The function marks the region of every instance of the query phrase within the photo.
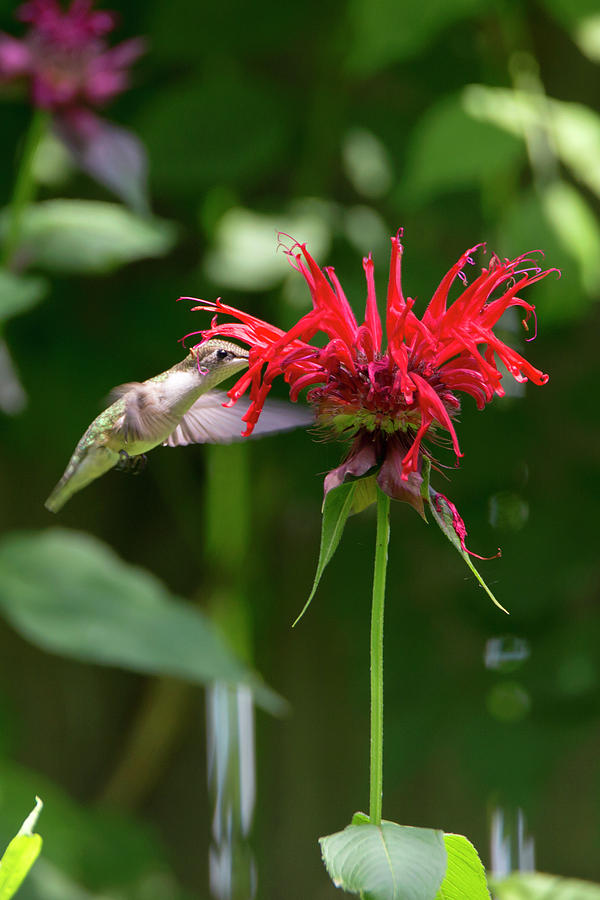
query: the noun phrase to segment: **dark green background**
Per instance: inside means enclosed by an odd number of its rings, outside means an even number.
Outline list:
[[[204,265],[226,210],[239,206],[286,221],[290,202],[307,197],[326,200],[330,243],[320,263],[333,265],[359,314],[365,297],[360,248],[347,238],[348,209],[366,206],[390,235],[405,227],[404,286],[423,306],[442,276],[465,248],[483,240],[503,256],[542,246],[548,265],[562,267],[562,280],[536,286],[526,296],[538,306],[539,336],[524,352],[551,377],[546,388],[527,387],[524,398],[506,399],[479,413],[466,397],[459,432],[464,460],[435,485],[455,501],[468,527],[470,547],[485,555],[502,545],[503,559],[481,564],[481,571],[512,616],[505,618],[485,597],[443,536],[406,506],[394,503],[386,617],[385,818],[465,833],[489,862],[489,813],[495,799],[525,808],[539,869],[600,881],[600,703],[598,519],[600,434],[597,287],[545,218],[540,197],[548,174],[534,171],[521,138],[469,118],[456,99],[471,82],[510,89],[518,50],[537,60],[547,96],[598,109],[599,70],[572,39],[586,10],[583,3],[447,2],[250,3],[147,0],[112,5],[123,13],[119,36],[147,35],[149,52],[135,68],[132,88],[105,114],[137,132],[149,150],[154,212],[178,225],[178,242],[167,258],[134,264],[106,277],[54,277],[51,294],[40,307],[10,323],[6,335],[30,401],[21,416],[2,419],[1,529],[42,529],[57,523],[42,505],[80,435],[112,385],[153,375],[179,359],[178,338],[209,320],[174,300],[181,294],[223,299],[286,327],[305,307],[289,303],[289,288],[241,292],[211,279]],[[340,448],[300,433],[250,445],[252,537],[245,569],[255,666],[292,703],[292,716],[281,721],[257,714],[258,800],[253,840],[264,899],[337,897],[321,865],[316,838],[341,828],[368,803],[368,637],[374,518],[371,511],[352,519],[308,615],[293,632],[290,627],[310,588],[318,551],[322,474],[339,460]],[[94,807],[122,752],[125,736],[150,687],[143,677],[68,662],[40,653],[0,623],[0,753],[50,778],[84,806]],[[102,538],[130,562],[150,568],[178,594],[208,605],[212,587],[203,550],[206,451],[156,450],[138,479],[110,473],[71,501],[58,522]],[[205,787],[205,741],[202,696],[194,692],[179,716],[173,750],[132,814],[153,831],[180,883],[195,896],[205,896],[210,809]],[[501,634],[517,634],[531,642],[531,659],[513,676],[530,697],[530,713],[505,723],[489,712],[490,691],[504,680],[482,664],[485,641]],[[342,147],[356,127],[372,133],[388,153],[390,186],[377,197],[361,196],[344,169]],[[24,103],[8,102],[2,108],[0,196],[8,199],[19,141],[30,116]],[[492,528],[489,500],[497,494],[529,509],[527,520]],[[573,184],[597,226],[598,198],[559,161],[552,176]],[[61,195],[106,199],[106,193],[82,175],[68,181]],[[388,244],[373,246],[380,297],[385,297]],[[4,2],[2,27],[17,31]],[[89,887],[106,887],[103,877],[91,873]],[[223,492],[222,515],[226,518],[232,502]]]

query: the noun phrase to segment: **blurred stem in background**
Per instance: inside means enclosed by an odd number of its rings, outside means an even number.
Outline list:
[[[490,840],[490,870],[493,878],[499,879],[506,878],[513,872],[530,873],[535,872],[535,845],[533,837],[528,835],[525,814],[521,808],[511,808],[504,805],[495,807],[492,813]]]
[[[486,643],[484,658],[486,668],[497,673],[499,677],[488,693],[487,702],[488,713],[503,723],[507,729],[528,717],[531,708],[529,694],[515,676],[530,657],[530,646],[523,638],[511,634],[490,638]],[[535,839],[527,833],[525,813],[520,805],[497,789],[491,799],[490,842],[490,869],[493,877],[499,879],[508,877],[512,872],[535,872]]]
[[[206,698],[208,783],[213,805],[212,832],[213,843],[209,852],[209,871],[211,895],[218,900],[251,900],[256,894],[256,866],[248,840],[253,818],[256,788],[255,773],[254,707],[251,691],[244,685],[231,685],[217,682],[208,688]],[[212,618],[221,628],[236,654],[246,661],[251,661],[251,626],[245,587],[247,575],[250,523],[250,486],[247,447],[243,442],[227,446],[207,446],[207,480],[205,510],[205,550],[207,575],[213,581]]]
[[[34,198],[36,187],[34,172],[34,163],[36,151],[48,127],[49,115],[44,109],[34,109],[30,125],[25,137],[21,159],[19,165],[12,197],[10,202],[8,222],[0,259],[0,263],[3,268],[11,268],[19,242],[21,227],[24,211]]]
[[[540,127],[539,123],[524,114],[521,122],[534,185],[538,191],[542,191],[551,184],[558,181],[560,173],[556,152],[548,125],[553,120],[539,71],[539,66],[534,56],[527,52],[518,51],[511,54],[508,67],[515,92],[522,92],[536,98],[541,112],[540,120],[546,127]]]
[[[36,189],[34,162],[37,149],[48,127],[49,115],[45,110],[34,109],[29,127],[25,136],[23,148],[17,171],[13,192],[7,211],[4,238],[0,246],[0,269],[9,270],[13,267],[15,254],[19,244],[22,220],[25,209],[33,200]],[[4,322],[0,319],[0,408],[4,413],[12,414],[21,413],[26,404],[26,396],[14,367],[8,346],[3,337]]]

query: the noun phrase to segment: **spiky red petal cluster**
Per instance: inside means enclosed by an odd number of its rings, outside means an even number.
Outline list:
[[[503,395],[500,361],[517,381],[544,385],[549,378],[494,334],[493,328],[508,307],[520,307],[525,311],[524,325],[535,308],[519,296],[523,289],[546,276],[551,270],[543,271],[528,254],[510,260],[492,256],[488,266],[468,285],[464,271],[478,245],[465,252],[443,278],[421,318],[413,312],[414,300],[404,297],[401,284],[402,245],[398,236],[393,237],[386,314],[387,348],[382,348],[383,330],[375,295],[373,260],[370,256],[362,260],[368,286],[364,322],[358,323],[332,267],[321,270],[304,246],[296,243],[287,251],[295,268],[304,276],[312,296],[313,308],[287,332],[221,302],[203,302],[196,308],[226,314],[238,321],[219,324],[215,315],[210,329],[202,332],[203,338],[225,336],[249,344],[249,368],[228,393],[234,402],[250,387],[251,404],[246,416],[246,436],[252,431],[274,379],[281,374],[290,385],[290,398],[295,401],[302,389],[309,388],[308,399],[316,408],[317,420],[354,439],[353,450],[326,487],[332,487],[347,475],[361,475],[378,462],[381,466],[378,479],[383,490],[396,497],[411,475],[420,471],[423,438],[437,426],[448,431],[457,458],[462,455],[452,419],[460,407],[455,391],[471,394],[480,409],[496,395]],[[453,302],[449,302],[449,291],[458,277],[466,287]],[[330,340],[323,349],[308,343],[318,332],[324,332]]]

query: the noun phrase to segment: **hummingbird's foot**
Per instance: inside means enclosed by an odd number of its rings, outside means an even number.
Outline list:
[[[120,459],[114,468],[118,471],[128,472],[130,474],[136,475],[141,473],[145,468],[147,461],[147,456],[143,454],[135,456],[131,456],[124,450],[120,450],[119,455]]]
[[[116,465],[115,468],[116,471],[127,471],[130,465],[133,460],[125,450],[119,450],[119,460]]]
[[[128,470],[131,474],[135,475],[139,475],[145,468],[147,464],[147,458],[146,454],[141,454],[130,459],[130,466]]]

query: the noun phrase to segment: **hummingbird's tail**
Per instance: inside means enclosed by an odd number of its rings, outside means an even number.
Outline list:
[[[44,505],[50,512],[57,513],[61,509],[76,490],[69,487],[69,483],[70,479],[63,476],[44,503]]]
[[[119,460],[119,453],[104,447],[95,447],[87,448],[82,455],[78,445],[62,477],[45,502],[45,507],[50,511],[56,513],[65,505],[72,495],[116,465]]]

